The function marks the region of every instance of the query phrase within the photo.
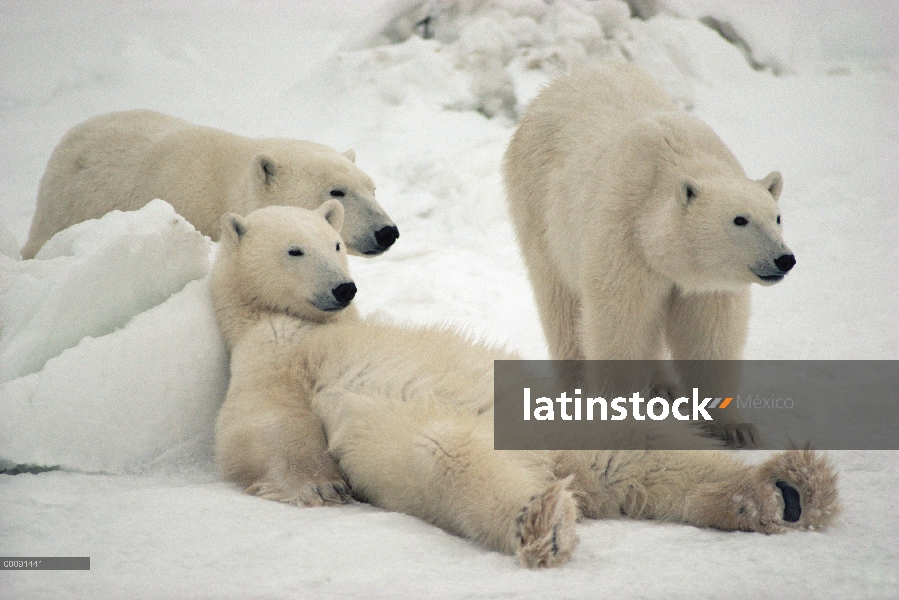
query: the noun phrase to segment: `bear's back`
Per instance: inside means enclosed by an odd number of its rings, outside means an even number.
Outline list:
[[[660,87],[643,71],[629,63],[583,67],[570,75],[558,78],[540,92],[527,109],[510,143],[504,158],[504,174],[512,216],[524,229],[545,230],[545,214],[555,204],[547,198],[554,193],[570,194],[569,186],[580,187],[585,174],[595,169],[609,147],[616,143],[634,122],[650,114],[675,110],[676,108]]]
[[[71,128],[64,136],[51,155],[46,172],[42,179],[38,202],[42,203],[42,197],[63,209],[78,203],[85,190],[98,190],[102,198],[95,210],[87,218],[96,218],[114,208],[137,209],[146,201],[133,202],[131,197],[147,153],[159,141],[193,126],[186,121],[150,110],[130,110],[99,115]],[[75,199],[66,199],[73,194]]]
[[[596,150],[606,147],[616,139],[617,135],[635,121],[653,113],[672,111],[677,109],[666,94],[646,73],[630,64],[623,63],[582,68],[556,81],[541,92],[528,108],[520,129],[543,131],[548,137],[542,141],[561,154],[588,146]]]
[[[131,110],[109,113],[94,117],[70,129],[58,145],[58,149],[79,148],[82,152],[122,151],[140,151],[160,138],[193,126],[184,120],[150,110]]]

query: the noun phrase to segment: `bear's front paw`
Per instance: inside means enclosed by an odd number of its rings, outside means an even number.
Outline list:
[[[519,549],[517,553],[522,565],[532,568],[557,566],[569,560],[579,540],[575,530],[577,515],[576,503],[571,492],[567,488],[573,477],[554,482],[544,493],[533,498],[529,504],[523,508],[518,520]]]
[[[351,490],[344,479],[323,479],[312,478],[306,481],[288,483],[263,480],[255,483],[246,488],[247,493],[271,500],[307,507],[313,507],[343,504],[351,501]]]
[[[762,442],[762,438],[760,433],[756,427],[750,423],[700,423],[699,427],[705,431],[708,436],[722,441],[727,447],[742,448],[752,448],[761,446]]]

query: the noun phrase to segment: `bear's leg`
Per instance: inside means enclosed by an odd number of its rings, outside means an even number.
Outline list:
[[[796,450],[775,454],[765,462],[757,466],[743,464],[723,451],[611,451],[566,453],[559,462],[558,475],[574,472],[575,478],[571,486],[585,516],[596,518],[624,515],[631,517],[681,522],[722,529],[775,533],[793,529],[819,529],[828,526],[838,513],[836,475],[826,459],[810,450]]]
[[[702,396],[726,398],[735,396],[741,384],[741,360],[748,333],[749,307],[749,292],[685,293],[676,289],[672,295],[665,330],[672,357],[677,363],[683,381],[689,388],[698,387]],[[705,428],[714,436],[734,446],[758,446],[761,440],[758,430],[752,424],[744,422],[736,403],[731,403],[727,408],[715,411],[716,422]]]
[[[591,283],[596,287],[583,295],[581,323],[579,332],[586,360],[658,360],[664,358],[663,351],[664,309],[670,294],[670,284],[650,274],[639,272],[635,269],[620,269],[614,273],[601,272]]]
[[[255,373],[234,371],[226,400],[220,411],[216,426],[216,459],[220,470],[225,477],[244,486],[247,492],[268,499],[304,506],[316,506],[345,503],[351,499],[348,487],[336,462],[329,453],[321,421],[302,396],[296,381],[272,371],[263,369]]]
[[[579,304],[574,294],[564,283],[550,264],[545,251],[529,250],[525,254],[540,319],[548,346],[551,360],[582,360],[584,356],[578,342]]]
[[[556,566],[568,560],[578,540],[575,530],[577,508],[571,492],[567,490],[568,480],[553,481],[546,462],[536,454],[493,451],[492,420],[443,408],[401,405],[392,410],[389,402],[377,403],[377,414],[360,415],[357,424],[349,423],[330,434],[332,449],[355,492],[376,505],[415,516],[495,550],[518,555],[523,564],[530,567]]]
[[[631,269],[621,269],[614,274],[606,274],[593,281],[597,288],[583,296],[582,317],[579,334],[587,360],[600,362],[588,363],[586,373],[588,387],[603,391],[613,397],[617,395],[629,396],[636,391],[649,390],[648,397],[672,395],[670,391],[676,389],[675,383],[659,361],[664,358],[664,314],[671,285],[650,274],[641,274]]]

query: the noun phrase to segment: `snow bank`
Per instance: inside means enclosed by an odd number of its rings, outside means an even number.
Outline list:
[[[514,120],[545,82],[579,64],[612,61],[633,61],[651,72],[680,105],[691,106],[693,98],[690,77],[711,81],[718,75],[747,75],[753,71],[742,52],[716,32],[694,20],[662,13],[647,21],[632,18],[629,5],[619,0],[563,0],[547,3],[536,0],[505,0],[458,2],[420,2],[406,8],[369,41],[370,51],[346,53],[343,58],[345,82],[377,82],[381,101],[398,104],[415,95],[442,103],[443,108],[453,110],[475,110],[489,117],[504,116]]]
[[[208,275],[211,243],[163,202],[156,200],[137,212],[116,212],[58,233],[32,261],[16,261],[0,257],[2,272],[0,303],[4,325],[0,346],[0,364],[4,377],[0,392],[0,460],[10,463],[118,473],[153,467],[180,468],[210,459],[214,417],[227,388],[227,356],[212,313]]]
[[[6,226],[1,220],[0,223],[0,255],[15,260],[21,260],[20,245],[17,239],[11,231]]]
[[[567,72],[575,65],[594,62],[632,61],[650,72],[680,105],[692,107],[695,81],[712,86],[751,77],[754,71],[767,70],[774,73],[821,72],[842,69],[848,60],[888,66],[899,57],[899,44],[891,33],[899,21],[899,10],[882,3],[830,2],[810,12],[802,1],[735,3],[724,0],[555,0],[469,0],[461,2],[431,1],[393,3],[398,16],[378,24],[379,30],[367,34],[369,54],[345,53],[343,77],[354,84],[378,81],[381,101],[398,105],[409,97],[424,96],[452,110],[476,110],[491,118],[499,115],[515,119],[543,85],[560,72]]]
[[[124,325],[129,319],[163,301],[190,281],[205,276],[210,267],[209,257],[210,241],[200,234],[165,202],[157,199],[138,211],[127,213],[115,211],[98,220],[83,222],[57,234],[41,249],[34,261],[1,260],[0,265],[0,382],[36,372],[50,359],[86,336],[102,336]]]
[[[894,64],[899,55],[899,39],[895,34],[899,25],[899,10],[895,3],[879,0],[831,0],[811,4],[805,0],[762,0],[751,2],[734,2],[730,0],[658,0],[661,9],[687,18],[700,20],[715,28],[741,46],[749,61],[758,68],[769,69],[775,73],[840,72],[850,68],[881,68]]]

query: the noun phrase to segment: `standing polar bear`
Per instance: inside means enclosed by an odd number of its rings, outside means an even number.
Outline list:
[[[203,234],[217,240],[220,216],[227,212],[245,214],[268,205],[291,205],[314,209],[329,198],[338,198],[344,205],[348,216],[345,237],[351,251],[363,255],[377,255],[388,249],[400,235],[396,226],[374,199],[374,183],[356,164],[353,150],[341,154],[322,144],[290,139],[250,139],[213,128],[193,125],[183,120],[145,109],[106,114],[92,118],[68,131],[53,152],[39,187],[36,212],[22,256],[32,259],[47,240],[57,232],[79,222],[101,216],[112,210],[136,210],[158,197],[168,202]]]
[[[783,185],[778,171],[757,181],[749,179],[732,153],[705,123],[678,109],[648,75],[630,64],[589,68],[558,79],[540,93],[527,110],[503,158],[508,205],[531,280],[552,359],[625,360],[672,359],[679,361],[684,379],[712,394],[733,395],[739,383],[739,366],[722,362],[707,370],[698,360],[740,360],[747,337],[751,283],[770,285],[781,280],[796,262],[782,238],[778,199]],[[722,418],[727,424],[723,437],[754,435],[754,427],[738,423],[741,417],[733,404]],[[660,375],[648,385],[669,386],[666,376]]]
[[[506,352],[472,341],[446,328],[405,327],[359,318],[348,306],[356,289],[347,270],[345,252],[338,234],[344,212],[338,202],[327,202],[315,211],[286,207],[267,207],[244,217],[229,214],[222,218],[222,240],[213,271],[213,300],[221,328],[231,350],[231,383],[216,423],[216,459],[222,474],[255,495],[303,506],[344,503],[351,495],[387,509],[411,514],[495,550],[517,555],[525,566],[555,566],[568,560],[578,540],[574,525],[577,519],[627,516],[675,521],[730,530],[773,532],[826,527],[837,512],[835,477],[825,459],[808,450],[779,453],[757,467],[742,464],[725,451],[494,451],[493,446],[493,360],[514,358]],[[659,430],[646,438],[685,448],[710,448],[716,444],[688,425],[677,423],[672,430]]]

